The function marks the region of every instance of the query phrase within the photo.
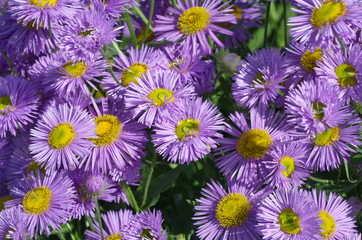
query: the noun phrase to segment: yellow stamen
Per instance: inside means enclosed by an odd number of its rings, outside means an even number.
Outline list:
[[[112,143],[118,139],[119,134],[120,134],[122,129],[122,125],[121,123],[116,116],[107,114],[103,115],[102,115],[95,118],[96,128],[96,133],[98,137],[99,138],[93,138],[87,139],[92,141],[98,146],[104,146]]]
[[[313,10],[310,20],[313,25],[318,28],[328,24],[334,24],[338,18],[344,16],[346,13],[347,8],[346,4],[342,1],[341,2],[333,1],[327,1],[322,4],[322,6]]]
[[[338,78],[338,81],[341,87],[352,87],[356,85],[357,83],[357,79],[355,76],[357,73],[355,69],[352,65],[345,63],[336,67],[335,72]]]
[[[321,210],[319,215],[318,215],[323,222],[320,226],[322,231],[319,233],[325,238],[323,239],[327,239],[333,236],[333,235],[336,231],[336,221],[335,219],[329,212],[325,210]]]
[[[324,115],[324,110],[323,110],[325,106],[325,105],[319,102],[314,102],[312,105],[312,111],[314,115],[314,118],[319,120],[321,121],[323,119]]]
[[[215,212],[216,217],[222,227],[233,227],[240,226],[248,219],[248,215],[252,207],[251,203],[245,195],[238,193],[230,193],[221,199],[218,203]]]
[[[299,217],[296,213],[292,212],[294,211],[290,208],[282,210],[282,211],[278,217],[280,228],[280,229],[286,233],[291,234],[297,234],[301,231],[300,220],[299,222]]]
[[[337,125],[336,127],[332,128],[326,130],[321,133],[317,133],[317,135],[315,139],[315,145],[320,146],[329,146],[340,139],[340,129]]]
[[[153,101],[153,104],[157,106],[161,106],[170,102],[174,101],[173,94],[173,92],[169,90],[162,88],[158,88],[154,90],[148,95],[148,98]]]
[[[321,61],[323,53],[320,47],[319,47],[313,52],[312,53],[309,49],[305,52],[303,54],[300,61],[303,68],[304,69],[309,72],[313,72],[315,71],[314,68],[317,67],[317,61]]]
[[[199,130],[199,127],[200,121],[195,119],[189,118],[190,119],[180,120],[177,125],[175,133],[179,140],[183,141],[185,137],[196,136]]]
[[[183,12],[178,19],[178,24],[179,28],[183,34],[187,35],[194,34],[207,28],[208,24],[210,23],[210,19],[211,15],[208,10],[202,7],[192,7]]]
[[[293,173],[295,169],[295,164],[294,159],[288,156],[284,156],[280,161],[280,164],[285,167],[285,170],[281,171],[281,172],[286,178],[290,178]]]
[[[62,149],[70,144],[72,141],[76,136],[73,126],[68,123],[61,123],[53,128],[50,133],[48,137],[48,142],[51,147],[55,149]]]
[[[76,63],[70,62],[65,65],[64,68],[68,73],[75,77],[80,77],[84,75],[87,69],[87,67],[84,62],[80,62]]]
[[[53,7],[57,5],[57,1],[59,0],[29,0],[30,4],[38,6],[42,8],[49,7]]]
[[[4,96],[0,97],[0,110],[2,111],[6,110],[4,109],[10,106],[12,106],[12,102],[11,101],[10,96]]]
[[[114,234],[112,234],[107,237],[106,240],[119,240],[124,238],[117,233]]]
[[[266,153],[272,144],[273,142],[270,135],[266,130],[262,129],[251,129],[243,133],[237,142],[236,147],[237,152],[243,157],[249,159],[255,159],[263,157]]]
[[[24,197],[22,203],[24,207],[25,212],[31,214],[41,214],[48,210],[50,206],[51,202],[52,194],[51,190],[48,187],[44,186],[40,186],[29,191]]]
[[[148,69],[148,66],[145,64],[141,63],[137,63],[132,65],[128,68],[129,69],[124,70],[121,77],[123,85],[127,87],[128,87],[131,82],[138,84],[138,82],[137,78],[140,78],[142,74],[145,74]]]

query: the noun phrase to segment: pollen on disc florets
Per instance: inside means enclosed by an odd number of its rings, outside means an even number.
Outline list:
[[[117,140],[120,133],[122,129],[122,124],[115,115],[104,114],[95,118],[96,128],[96,134],[99,138],[90,138],[89,140],[93,141],[96,145],[97,146],[104,146],[112,143]]]
[[[51,202],[52,194],[51,190],[47,187],[45,186],[41,186],[28,191],[27,193],[24,197],[22,203],[24,207],[24,211],[27,213],[34,214],[41,214],[48,210],[50,206]]]
[[[312,12],[310,20],[313,25],[318,28],[324,26],[328,24],[333,24],[336,22],[337,18],[344,16],[346,13],[347,8],[346,4],[342,1],[327,1],[323,3],[321,7],[317,8],[315,8]]]
[[[255,159],[259,158],[264,157],[266,153],[269,149],[273,142],[270,135],[266,130],[262,129],[251,129],[241,134],[243,135],[239,138],[236,145],[236,149],[239,154],[243,157],[249,159]]]
[[[48,138],[48,142],[50,146],[54,149],[62,149],[71,144],[71,143],[76,136],[74,129],[72,125],[68,123],[60,123],[62,124],[57,125],[53,128],[49,134]]]
[[[182,13],[178,19],[178,26],[182,33],[186,35],[194,34],[207,28],[207,27],[210,22],[211,13],[205,8],[201,7],[193,7],[186,10]]]

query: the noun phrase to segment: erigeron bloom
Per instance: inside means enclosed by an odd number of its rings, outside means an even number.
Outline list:
[[[317,205],[319,209],[319,214],[316,216],[322,221],[320,225],[319,234],[326,240],[335,240],[344,239],[343,237],[356,233],[356,221],[350,215],[351,207],[348,202],[341,197],[332,192],[328,194],[324,191],[318,192],[314,189],[312,192],[312,196],[314,201]]]
[[[302,185],[304,183],[303,180],[306,180],[310,176],[310,171],[305,168],[305,162],[309,154],[309,145],[301,141],[289,140],[284,141],[276,143],[271,149],[265,162],[268,174],[265,178],[265,183],[277,188],[282,189],[288,189]]]
[[[316,72],[321,81],[326,81],[330,84],[337,87],[338,91],[339,91],[338,96],[340,99],[347,103],[351,101],[360,102],[362,101],[362,64],[360,60],[362,57],[362,46],[359,44],[352,44],[343,50],[338,48],[333,48],[329,51],[324,54],[322,61],[318,62],[318,67]]]
[[[134,118],[138,118],[138,122],[142,123],[149,127],[151,127],[155,121],[164,110],[169,105],[180,99],[195,96],[194,88],[186,82],[182,83],[179,78],[178,74],[175,73],[168,70],[169,71],[158,71],[153,74],[149,73],[142,77],[138,82],[138,84],[131,84],[125,93],[125,97],[126,107],[132,110]]]
[[[180,0],[177,0],[177,5],[175,9],[171,7],[167,10],[171,13],[163,16],[157,14],[154,30],[157,36],[158,34],[157,40],[177,41],[184,39],[185,43],[196,49],[196,43],[199,43],[203,51],[208,54],[212,53],[207,37],[209,37],[221,47],[225,46],[214,33],[220,33],[228,35],[233,35],[232,31],[217,25],[220,23],[236,23],[236,19],[227,3],[223,3],[219,0],[207,0],[202,2],[198,0],[187,0],[184,2]]]
[[[78,166],[81,159],[89,155],[92,147],[93,143],[87,140],[87,139],[96,137],[95,130],[95,124],[89,113],[77,106],[70,106],[67,104],[50,106],[41,116],[37,125],[31,131],[30,143],[29,147],[30,151],[37,163],[42,165],[51,170],[58,169],[74,170]]]
[[[230,179],[248,184],[262,181],[266,174],[265,161],[268,157],[268,154],[275,143],[284,139],[291,137],[289,127],[286,123],[286,119],[273,111],[260,108],[252,108],[250,111],[250,124],[242,114],[237,112],[229,116],[233,125],[228,125],[225,132],[230,136],[223,139],[217,139],[220,145],[217,149],[216,165],[224,176]]]
[[[318,78],[316,80],[304,81],[294,89],[288,92],[288,94],[285,99],[285,110],[289,123],[299,130],[308,133],[322,132],[330,127],[334,127],[341,123],[353,115],[352,109],[343,101],[339,97],[338,89],[334,86],[329,84],[322,79]]]
[[[27,126],[33,123],[36,115],[39,103],[39,96],[37,95],[37,91],[34,85],[27,81],[23,78],[10,75],[3,78],[1,76],[0,78],[0,136],[5,137],[9,133],[14,136],[18,135],[20,131],[24,131]]]
[[[256,228],[257,223],[256,218],[256,214],[260,199],[265,196],[265,190],[257,192],[259,185],[248,186],[244,186],[234,183],[230,183],[226,191],[221,184],[212,180],[211,183],[207,183],[205,188],[201,189],[201,197],[195,200],[199,203],[195,206],[194,224],[197,226],[196,235],[202,240],[220,240],[222,239],[241,240],[260,239],[259,235]]]
[[[38,170],[36,173],[30,174],[28,178],[23,179],[17,186],[11,189],[11,195],[15,198],[4,203],[6,207],[20,206],[29,217],[29,222],[28,231],[31,237],[34,237],[38,234],[45,232],[46,235],[50,235],[49,227],[56,231],[66,222],[70,219],[74,203],[75,191],[71,180],[66,175],[64,172],[52,172],[44,177]]]
[[[87,171],[107,173],[113,170],[122,171],[126,171],[128,166],[137,166],[141,159],[145,154],[144,150],[145,145],[148,140],[145,130],[145,126],[135,121],[132,116],[129,110],[125,108],[123,98],[116,98],[108,97],[102,99],[100,107],[94,103],[92,108],[90,110],[94,118],[96,136],[88,139],[89,142],[94,144],[94,145],[88,158],[84,158],[81,164]]]
[[[140,4],[135,0],[87,0],[88,3],[88,1],[98,10],[102,10],[108,15],[114,18],[119,18],[122,13],[128,11],[127,8],[131,8],[130,9],[134,6],[139,6]]]
[[[305,191],[300,191],[296,189],[289,190],[279,190],[269,195],[261,201],[257,216],[257,227],[265,240],[297,240],[324,239],[318,235],[319,229],[321,222],[317,217],[319,210],[316,204],[311,197],[311,194]]]
[[[163,220],[161,211],[153,209],[153,211],[149,210],[141,212],[135,215],[130,218],[129,222],[124,231],[124,238],[130,240],[143,240],[152,239],[163,240],[167,240],[167,232],[162,227]]]
[[[291,71],[291,67],[289,66],[287,57],[277,49],[271,48],[266,49],[262,49],[254,52],[254,54],[249,54],[244,61],[243,59],[239,67],[238,67],[234,77],[235,82],[232,85],[232,95],[236,103],[244,107],[255,107],[259,105],[266,106],[275,101],[280,91],[285,88],[283,85]]]
[[[180,100],[169,106],[168,112],[155,123],[155,133],[152,137],[152,141],[158,153],[170,162],[183,164],[198,160],[212,151],[210,150],[214,148],[218,145],[214,138],[220,138],[223,136],[218,131],[224,130],[224,124],[223,119],[217,108],[210,101],[204,101],[200,98],[186,98]]]
[[[22,208],[18,206],[14,207],[8,208],[0,212],[0,239],[24,240],[31,238],[28,231],[28,227],[30,223],[30,219],[28,215],[24,212]]]
[[[322,132],[316,132],[315,134],[311,134],[310,142],[313,144],[312,149],[310,154],[306,162],[306,167],[310,169],[315,171],[319,170],[324,171],[329,171],[337,168],[344,162],[349,161],[350,157],[350,153],[356,152],[355,148],[361,144],[359,140],[360,136],[359,134],[361,130],[361,120],[359,116],[350,114],[344,121],[333,127],[328,128]]]
[[[98,221],[93,222],[95,228],[95,232],[88,230],[86,232],[85,240],[98,240],[102,238],[102,235],[105,240],[119,240],[124,238],[124,233],[127,226],[129,222],[133,215],[131,210],[122,210],[118,211],[109,211],[106,213],[101,215],[103,223],[101,228]]]
[[[343,39],[349,40],[353,38],[357,27],[360,26],[362,6],[360,0],[295,0],[296,4],[299,8],[292,8],[293,11],[300,15],[289,18],[289,25],[292,27],[290,31],[291,36],[302,43],[310,43],[317,44],[322,42],[329,38],[336,39],[336,35]]]

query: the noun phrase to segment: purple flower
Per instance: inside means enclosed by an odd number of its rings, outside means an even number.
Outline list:
[[[62,104],[57,106],[51,106],[44,112],[35,128],[31,130],[31,142],[29,146],[30,151],[37,163],[45,165],[46,169],[60,169],[62,168],[72,170],[79,166],[79,160],[86,157],[90,154],[90,149],[93,145],[92,142],[88,141],[89,138],[95,137],[95,124],[89,114],[78,106],[69,106],[66,104]]]
[[[356,223],[354,219],[350,216],[351,206],[341,197],[332,192],[328,194],[324,191],[318,192],[314,189],[312,193],[313,200],[317,205],[320,211],[319,212],[318,217],[322,222],[320,226],[320,230],[319,234],[325,239],[332,240],[337,240],[342,239],[347,235],[356,233],[355,226],[356,228]]]
[[[294,186],[297,187],[303,184],[303,180],[307,179],[310,175],[309,171],[305,169],[305,162],[308,156],[309,152],[309,145],[306,144],[300,141],[286,140],[288,141],[280,142],[276,143],[271,149],[265,162],[268,173],[266,177],[265,183],[270,185],[281,189],[286,188],[288,189]]]
[[[236,184],[230,184],[227,191],[223,188],[221,184],[212,180],[211,183],[207,183],[207,187],[203,188],[201,194],[201,198],[197,199],[198,205],[195,206],[195,214],[192,219],[195,221],[194,225],[198,226],[196,233],[199,238],[205,240],[237,239],[241,240],[260,239],[256,228],[256,213],[258,206],[258,202],[265,192],[266,191],[257,192],[258,186],[257,184],[253,186],[244,186]]]
[[[290,132],[286,123],[286,119],[271,110],[265,110],[262,108],[255,109],[253,107],[250,111],[250,123],[248,124],[244,116],[237,112],[230,115],[230,119],[234,125],[228,125],[225,132],[233,137],[230,138],[218,139],[218,141],[221,146],[217,148],[217,151],[216,166],[220,169],[221,173],[229,179],[231,179],[245,183],[256,183],[262,181],[267,173],[265,167],[265,162],[271,149],[276,142],[291,137]]]
[[[139,3],[135,0],[89,0],[94,6],[97,10],[103,10],[105,13],[114,18],[119,18],[123,12],[126,12],[128,8],[132,9],[133,6],[139,6]]]
[[[9,75],[4,78],[0,77],[0,136],[3,137],[8,133],[14,136],[18,134],[19,130],[25,130],[24,128],[28,125],[32,124],[37,113],[36,111],[38,107],[39,96],[38,96],[34,85],[22,78],[10,75]]]
[[[28,227],[30,224],[30,220],[29,216],[25,213],[21,207],[11,207],[0,212],[0,238],[2,239],[25,240],[30,238],[29,232],[28,231]]]
[[[198,0],[194,0],[192,1],[188,0],[184,2],[177,0],[177,7],[175,8],[170,7],[168,10],[171,14],[160,16],[162,15],[157,15],[157,19],[155,22],[154,32],[158,35],[157,40],[178,41],[185,38],[186,44],[191,46],[196,50],[196,43],[200,43],[201,48],[205,53],[210,54],[212,53],[211,49],[207,40],[208,35],[221,47],[224,47],[223,43],[218,39],[215,33],[220,33],[228,35],[232,35],[231,31],[217,25],[220,23],[236,23],[236,19],[227,3],[223,4],[221,0],[207,0],[202,3]]]
[[[241,66],[238,67],[238,71],[235,75],[234,79],[235,81],[232,86],[232,94],[235,101],[242,106],[247,107],[254,107],[258,105],[266,106],[275,100],[278,95],[278,91],[284,88],[282,85],[284,83],[290,72],[290,68],[287,64],[287,58],[276,49],[270,48],[255,51],[254,55],[248,55],[245,60],[242,61]]]
[[[339,91],[338,97],[348,103],[351,100],[358,102],[362,102],[362,64],[360,60],[362,57],[362,47],[358,44],[352,44],[344,50],[337,48],[333,48],[329,51],[325,52],[327,53],[323,55],[323,60],[317,63],[318,67],[316,71],[318,76],[323,80],[337,87]]]
[[[350,0],[343,0],[339,1],[333,0],[329,1],[323,0],[294,0],[299,8],[300,9],[292,8],[293,11],[300,15],[289,18],[289,25],[292,26],[290,32],[292,37],[296,40],[305,43],[310,42],[308,43],[318,44],[327,38],[335,39],[335,35],[337,35],[343,39],[351,39],[351,37],[355,36],[356,27],[360,25],[362,7],[360,1]]]
[[[224,130],[224,124],[222,116],[218,113],[218,109],[208,101],[204,101],[200,98],[194,98],[190,99],[183,99],[176,102],[169,107],[169,113],[166,114],[155,123],[155,133],[152,137],[152,141],[156,147],[156,151],[170,162],[183,164],[198,160],[203,157],[211,151],[211,149],[216,147],[217,143],[213,138],[219,138],[223,136],[218,131]]]
[[[129,222],[124,232],[124,238],[131,240],[137,240],[141,239],[144,240],[148,239],[167,240],[167,232],[162,228],[162,224],[163,220],[161,211],[157,210],[149,210],[137,214],[130,218]]]
[[[311,198],[310,193],[296,190],[296,188],[288,191],[280,190],[269,195],[261,201],[257,216],[257,220],[258,222],[257,227],[264,239],[271,240],[295,240],[322,239],[322,237],[318,235],[320,222],[317,217],[319,210],[317,206]]]
[[[131,84],[125,94],[126,107],[132,108],[134,118],[139,117],[138,122],[151,127],[156,119],[163,113],[169,104],[173,104],[182,98],[190,97],[195,95],[193,87],[186,83],[181,83],[178,75],[170,71],[159,71],[154,74],[147,74],[137,82],[139,84]]]
[[[5,205],[6,207],[21,206],[26,214],[28,215],[30,221],[28,230],[31,237],[41,234],[45,231],[46,235],[50,235],[49,225],[53,230],[58,230],[62,224],[69,220],[72,208],[74,204],[75,192],[72,182],[64,173],[58,172],[52,172],[46,176],[42,176],[38,170],[36,173],[30,175],[18,184],[18,186],[11,189],[11,193],[15,200],[6,201]]]
[[[103,238],[109,240],[113,239],[115,240],[124,238],[125,230],[130,221],[133,215],[131,210],[121,210],[117,212],[115,211],[109,211],[105,214],[100,214],[102,215],[102,219],[104,223],[102,224]],[[93,231],[86,230],[86,235],[85,240],[97,240],[101,239],[101,232],[99,224],[97,221],[94,221],[95,231],[97,232],[91,232]]]

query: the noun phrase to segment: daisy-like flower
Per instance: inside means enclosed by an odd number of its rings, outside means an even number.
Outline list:
[[[75,195],[75,191],[71,181],[64,172],[52,172],[44,177],[38,170],[35,174],[31,174],[15,187],[10,190],[14,199],[6,202],[5,207],[21,206],[26,214],[28,215],[30,221],[28,230],[31,237],[33,237],[44,232],[48,235],[50,235],[49,225],[54,230],[59,229],[62,224],[69,220],[74,203]]]
[[[217,182],[211,181],[211,183],[207,183],[207,187],[203,188],[201,192],[202,198],[195,200],[199,203],[195,207],[196,213],[192,219],[195,221],[194,225],[198,226],[196,233],[200,239],[205,240],[237,239],[241,240],[260,239],[260,238],[256,229],[256,214],[258,206],[258,202],[265,194],[264,190],[257,193],[258,185],[248,186],[244,186],[236,184],[230,184],[227,191],[223,188],[221,184]]]
[[[317,206],[311,198],[310,193],[296,190],[296,188],[288,191],[280,190],[269,195],[261,201],[260,206],[258,210],[257,217],[258,222],[257,227],[264,239],[271,240],[299,240],[318,239],[322,239],[322,237],[318,235],[320,222],[317,217],[319,210]]]
[[[198,0],[187,0],[184,2],[180,0],[177,0],[177,4],[176,8],[169,8],[168,11],[172,14],[166,15],[157,15],[157,18],[155,22],[156,25],[153,29],[158,36],[156,40],[178,41],[184,38],[187,45],[193,46],[193,49],[196,49],[196,43],[199,43],[203,51],[208,54],[212,53],[210,46],[207,40],[207,37],[211,37],[213,41],[217,43],[220,47],[224,47],[224,45],[217,37],[214,33],[220,33],[228,35],[232,35],[231,31],[217,25],[220,23],[236,23],[236,19],[227,3],[223,4],[221,0],[207,0],[202,2]]]
[[[208,101],[203,102],[201,98],[190,98],[182,99],[170,106],[168,114],[161,118],[155,124],[155,133],[152,137],[152,141],[156,147],[156,151],[170,162],[183,164],[195,161],[210,153],[211,149],[216,147],[217,143],[213,138],[219,138],[223,136],[218,131],[224,130],[223,119],[217,108]]]
[[[221,145],[217,150],[219,155],[216,159],[216,165],[220,170],[223,175],[230,179],[247,183],[253,183],[262,181],[266,174],[265,163],[267,156],[274,144],[284,138],[290,137],[290,133],[286,123],[286,119],[271,110],[266,111],[262,108],[252,108],[250,111],[250,124],[248,124],[244,116],[237,112],[230,115],[230,119],[236,127],[228,125],[225,132],[233,137],[231,138],[218,139],[219,144]]]
[[[361,120],[358,116],[354,115],[350,115],[345,121],[341,123],[336,126],[328,128],[322,132],[318,132],[311,135],[311,140],[313,147],[310,155],[306,162],[306,167],[313,170],[329,171],[339,167],[343,161],[348,161],[350,158],[350,152],[356,152],[355,148],[361,144],[359,140],[360,137],[359,134],[361,130]]]
[[[127,11],[127,8],[132,9],[134,5],[135,6],[139,6],[139,3],[135,0],[89,0],[94,6],[97,10],[102,10],[110,16],[116,19],[119,18],[122,13]]]
[[[167,240],[167,232],[162,228],[162,224],[163,220],[161,211],[157,210],[149,210],[144,212],[139,213],[133,216],[126,227],[124,234],[124,239],[135,240],[143,240],[152,239],[163,240]]]
[[[254,107],[260,104],[261,105],[266,106],[275,100],[278,95],[278,91],[284,88],[282,85],[284,83],[290,72],[290,68],[287,62],[287,58],[276,49],[270,48],[256,51],[253,55],[249,54],[239,67],[234,79],[235,81],[232,86],[232,94],[235,101],[242,106],[249,107]]]
[[[290,32],[292,37],[296,40],[304,43],[308,42],[313,43],[321,43],[326,38],[331,38],[335,39],[335,35],[339,36],[343,39],[350,39],[355,36],[355,28],[359,26],[361,19],[362,6],[360,1],[350,0],[294,0],[299,8],[292,8],[293,11],[300,15],[289,18],[289,25],[292,26]]]
[[[314,189],[312,193],[312,196],[320,211],[319,212],[318,217],[321,221],[319,234],[324,238],[322,239],[335,240],[344,239],[343,237],[356,233],[355,226],[356,228],[356,223],[354,219],[350,216],[351,206],[341,197],[332,192],[328,194],[324,191],[318,192]]]
[[[89,170],[95,172],[107,173],[112,170],[124,171],[127,166],[137,166],[137,164],[145,154],[143,150],[148,139],[147,138],[145,130],[145,126],[133,120],[132,114],[125,108],[123,99],[109,98],[103,98],[101,104],[102,104],[100,109],[96,104],[93,103],[94,109],[90,109],[95,118],[94,118],[96,134],[96,137],[87,139],[95,145],[92,149],[89,157],[84,159],[81,164],[85,166],[85,170]]]
[[[0,136],[5,137],[7,133],[9,133],[14,136],[18,134],[19,130],[23,130],[28,125],[32,124],[37,113],[39,102],[39,97],[36,90],[34,85],[22,78],[10,75],[9,75],[4,78],[0,77]]]
[[[89,114],[78,106],[69,106],[66,104],[62,104],[57,106],[51,106],[44,112],[35,128],[30,131],[31,136],[30,138],[31,142],[29,146],[30,151],[37,163],[45,165],[46,169],[60,169],[62,168],[72,170],[76,168],[79,164],[79,160],[90,154],[90,148],[94,145],[86,139],[96,136],[94,131],[95,127],[95,123]]]
[[[116,29],[116,21],[112,18],[108,18],[106,14],[100,10],[86,9],[81,11],[64,26],[60,25],[56,36],[60,38],[61,43],[60,48],[64,51],[72,52],[72,58],[76,61],[82,60],[90,52],[94,54],[103,48],[104,45],[107,45],[116,40],[116,36],[120,34],[119,27]]]
[[[193,87],[185,83],[180,83],[179,77],[177,74],[170,71],[158,71],[154,74],[148,74],[139,80],[137,84],[131,84],[129,88],[126,90],[125,97],[126,107],[131,108],[133,112],[134,117],[139,117],[138,121],[150,127],[152,126],[156,118],[158,118],[169,104],[172,104],[179,99],[193,96],[195,95]]]
[[[30,223],[30,219],[28,215],[25,213],[21,207],[11,207],[0,212],[0,238],[3,239],[21,240],[25,240],[30,238],[30,236],[28,232],[28,227]]]
[[[351,100],[358,102],[362,102],[362,64],[360,60],[362,57],[362,47],[358,44],[352,44],[344,50],[335,48],[330,51],[326,52],[323,57],[323,60],[318,63],[317,75],[325,81],[327,81],[331,84],[336,86],[339,90],[339,98],[343,100],[348,103]]]
[[[148,72],[153,72],[157,69],[164,69],[165,60],[161,51],[153,48],[150,48],[144,45],[140,50],[132,48],[128,51],[129,55],[130,56],[126,56],[123,52],[119,52],[118,57],[114,57],[114,64],[115,68],[119,69],[120,73],[115,73],[117,77],[119,77],[120,86],[116,83],[114,79],[110,77],[104,79],[102,83],[106,91],[111,95],[119,95],[119,92],[123,92],[130,84],[132,82],[137,84],[142,75]]]
[[[73,58],[71,54],[58,51],[50,55],[39,58],[30,71],[34,82],[38,82],[43,85],[46,91],[55,91],[56,94],[61,95],[65,95],[79,93],[80,90],[85,96],[91,95],[87,85],[96,90],[98,89],[93,82],[100,83],[100,81],[95,77],[101,77],[105,75],[105,71],[107,67],[107,62],[104,60],[99,52],[95,54],[86,54],[88,56],[78,61],[73,61]]]
[[[309,178],[309,171],[305,169],[305,162],[308,156],[309,152],[309,146],[306,144],[300,141],[289,140],[277,143],[270,149],[269,156],[265,162],[266,167],[269,173],[266,177],[265,183],[278,188],[290,188],[294,186],[296,187],[301,185],[305,179]]]
[[[36,28],[43,27],[46,29],[51,29],[52,23],[58,21],[65,22],[73,17],[78,12],[82,5],[79,0],[17,0],[7,2],[9,6],[9,11],[12,15],[15,18],[24,25],[28,25]]]
[[[121,210],[117,212],[113,211],[109,211],[105,214],[101,214],[103,222],[102,226],[102,230],[103,234],[101,233],[101,229],[97,220],[93,222],[95,228],[95,232],[90,231],[86,229],[86,235],[85,240],[98,240],[102,238],[102,234],[105,240],[119,240],[124,238],[124,234],[125,230],[131,219],[133,215],[131,210]]]
[[[338,92],[337,88],[325,82],[320,79],[316,79],[316,81],[311,80],[311,81],[302,82],[297,88],[289,92],[285,100],[285,108],[289,123],[304,132],[309,133],[322,132],[328,128],[336,126],[347,119],[352,115],[352,111],[350,107],[345,105],[345,101],[341,101],[338,96]]]

